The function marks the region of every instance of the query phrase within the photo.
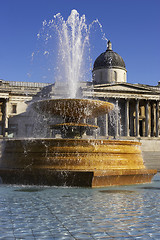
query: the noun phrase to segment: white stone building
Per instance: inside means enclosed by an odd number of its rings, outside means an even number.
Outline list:
[[[127,72],[123,58],[113,51],[111,46],[111,42],[109,40],[107,50],[98,57],[95,61],[93,69],[94,96],[103,100],[109,101],[115,103],[115,106],[119,107],[120,115],[114,120],[117,121],[115,132],[114,134],[115,136],[138,137],[159,137],[159,112],[160,90],[160,86],[151,86],[139,84],[130,84],[126,82],[127,76]],[[105,135],[110,135],[108,125],[106,122],[106,131]]]

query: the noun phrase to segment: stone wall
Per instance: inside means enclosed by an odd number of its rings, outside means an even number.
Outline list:
[[[126,82],[127,77],[126,70],[122,69],[117,67],[116,69],[116,67],[114,68],[98,69],[95,71],[93,71],[93,79],[94,83],[99,84],[113,83],[117,82],[121,83],[119,82]]]
[[[158,169],[156,170],[160,171],[160,139],[153,139],[155,138],[148,140],[141,140],[139,141],[143,144],[142,145],[141,147],[144,161],[146,167],[150,169],[152,168],[153,169]]]

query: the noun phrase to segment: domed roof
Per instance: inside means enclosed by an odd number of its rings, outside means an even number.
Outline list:
[[[103,53],[98,56],[94,63],[93,70],[97,69],[104,68],[116,67],[126,69],[125,63],[121,56],[112,50],[112,45],[110,41],[108,41],[108,43],[107,50]]]

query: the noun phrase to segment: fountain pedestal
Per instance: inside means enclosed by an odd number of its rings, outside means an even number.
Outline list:
[[[101,187],[115,185],[121,185],[136,184],[150,182],[157,170],[147,170],[144,165],[139,142],[129,141],[101,140],[67,139],[33,139],[31,140],[7,140],[5,146],[5,160],[1,164],[0,176],[5,183],[35,184],[63,186],[94,187]],[[24,146],[27,153],[23,151]]]

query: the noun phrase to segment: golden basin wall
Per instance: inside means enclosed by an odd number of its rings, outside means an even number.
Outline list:
[[[141,154],[140,143],[132,141],[99,140],[67,139],[32,139],[30,140],[7,140],[4,147],[4,152],[2,160],[0,164],[0,168],[21,169],[26,169],[24,168],[35,169],[43,169],[66,170],[83,170],[87,171],[121,169],[144,169],[143,159]]]

